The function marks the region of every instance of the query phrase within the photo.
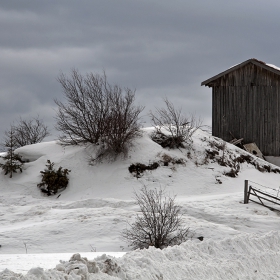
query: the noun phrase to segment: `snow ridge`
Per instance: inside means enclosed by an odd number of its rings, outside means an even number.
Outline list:
[[[22,280],[48,279],[61,280],[59,279],[77,280],[106,279],[131,280],[135,279],[144,280],[155,280],[162,279],[166,280],[183,279],[229,279],[279,279],[280,275],[280,233],[275,231],[261,236],[253,234],[243,234],[230,238],[219,241],[210,240],[197,243],[189,241],[179,246],[170,247],[162,250],[151,247],[149,249],[132,251],[128,253],[121,258],[113,258],[106,255],[96,258],[91,262],[77,254],[73,255],[69,261],[62,261],[53,269],[44,271],[42,268],[34,268],[29,271],[26,276],[6,270],[0,273],[0,279],[7,280],[7,279]]]

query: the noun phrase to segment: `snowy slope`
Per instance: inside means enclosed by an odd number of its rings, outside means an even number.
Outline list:
[[[55,141],[22,147],[16,151],[26,160],[23,173],[17,174],[11,179],[1,173],[0,178],[0,234],[1,254],[36,253],[88,252],[94,250],[101,252],[131,251],[120,237],[120,233],[127,225],[127,221],[132,222],[138,209],[133,200],[133,191],[139,190],[144,184],[149,187],[164,187],[167,193],[177,195],[177,201],[181,206],[184,219],[192,232],[192,241],[176,250],[184,250],[184,256],[189,249],[196,254],[198,250],[205,250],[204,246],[213,246],[223,250],[221,243],[224,238],[230,243],[237,239],[241,244],[249,239],[261,239],[264,243],[263,248],[275,235],[278,243],[278,232],[268,235],[267,232],[280,230],[279,217],[277,213],[253,203],[243,204],[244,179],[246,179],[278,189],[280,174],[271,172],[261,172],[247,162],[240,164],[240,171],[236,179],[223,175],[232,168],[219,165],[216,160],[208,158],[206,150],[212,150],[223,143],[220,139],[216,139],[202,131],[197,131],[194,136],[194,142],[192,148],[177,150],[164,149],[149,138],[152,129],[144,129],[142,137],[137,140],[125,159],[120,158],[115,161],[104,160],[94,165],[89,165],[90,158],[95,157],[97,151],[91,146],[63,146]],[[56,169],[60,166],[71,170],[69,187],[58,196],[49,197],[42,195],[36,186],[40,181],[40,171],[44,169],[47,159],[55,163]],[[161,166],[156,170],[145,172],[139,180],[129,173],[128,168],[133,163],[142,163],[147,164],[158,161]],[[234,158],[247,153],[228,143],[224,152],[220,149],[218,157]],[[119,260],[120,264],[126,263],[126,271],[137,269],[125,258],[137,263],[133,252]],[[162,165],[166,155],[174,159],[182,159],[183,164]],[[219,256],[221,265],[225,266],[222,260],[229,254],[230,246]],[[267,163],[255,157],[254,162],[262,165]],[[136,254],[154,254],[153,249]],[[252,254],[238,249],[240,255]],[[204,236],[204,242],[198,241],[197,236]],[[208,262],[210,257],[206,253],[204,262]],[[204,267],[203,263],[197,259],[198,266]],[[235,256],[229,256],[229,262],[233,260]],[[131,276],[122,279],[136,279]],[[213,272],[218,268],[208,268]],[[240,268],[239,263],[233,269]],[[159,279],[157,278],[138,278],[142,279]],[[161,251],[156,254],[167,254]],[[272,250],[272,256],[277,251]],[[157,271],[163,271],[160,266]],[[204,279],[199,277],[190,279]],[[166,276],[162,279],[170,279]],[[187,279],[179,277],[175,279]]]

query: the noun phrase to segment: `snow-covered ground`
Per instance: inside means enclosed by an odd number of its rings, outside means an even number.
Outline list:
[[[236,179],[223,175],[232,168],[219,165],[216,161],[207,157],[206,149],[212,151],[222,146],[223,142],[200,130],[195,133],[193,149],[168,150],[161,147],[150,139],[151,129],[144,129],[142,137],[137,140],[126,158],[89,165],[90,158],[95,156],[95,149],[91,146],[63,146],[55,141],[22,147],[16,151],[27,161],[22,174],[17,174],[11,179],[1,172],[0,177],[0,271],[6,268],[15,272],[5,270],[0,273],[0,279],[235,279],[278,279],[280,275],[279,261],[280,237],[279,213],[252,203],[243,204],[244,180],[248,180],[279,190],[280,173],[259,172],[251,163],[240,163],[240,171]],[[138,190],[144,185],[150,188],[164,187],[167,194],[176,195],[176,201],[181,207],[185,223],[191,230],[190,240],[184,244],[163,250],[151,249],[132,252],[120,235],[121,231],[127,226],[127,222],[132,222],[138,209],[133,199],[133,192]],[[48,197],[43,195],[37,187],[40,180],[40,171],[43,170],[48,159],[55,163],[56,168],[61,167],[71,169],[69,187],[58,196]],[[155,170],[146,172],[139,180],[129,173],[128,168],[132,163],[148,164],[155,161],[160,162],[161,166]],[[122,257],[116,259],[105,255],[95,258],[95,263],[84,261],[83,257],[87,256],[90,261],[95,256],[81,253],[81,259],[76,255],[72,261],[67,263],[74,252],[92,252],[129,252]],[[225,151],[219,150],[219,157],[233,158],[246,153],[227,143]],[[183,159],[184,164],[171,164],[163,167],[163,161],[167,154],[171,158]],[[54,260],[58,265],[54,270],[33,269],[26,274],[34,257],[34,267],[39,266],[45,269],[55,268]],[[254,160],[261,165],[266,163],[258,158]],[[202,242],[196,238],[201,236],[205,237]],[[59,258],[66,262],[59,264]],[[9,266],[8,258],[13,263]]]

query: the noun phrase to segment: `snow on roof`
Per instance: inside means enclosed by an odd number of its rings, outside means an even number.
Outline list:
[[[272,64],[267,64],[266,62],[266,65],[279,71],[280,71],[280,68]]]
[[[280,71],[280,67],[278,67],[272,64],[266,63],[260,60],[253,58],[248,60],[259,62],[258,63],[268,66],[277,70]],[[244,64],[242,63],[238,63],[240,64],[235,64],[235,65],[229,68],[230,69],[241,64]]]

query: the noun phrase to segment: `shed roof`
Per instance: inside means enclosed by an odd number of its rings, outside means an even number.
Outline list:
[[[206,80],[201,83],[201,86],[205,85],[210,87],[212,82],[217,79],[225,75],[242,67],[247,64],[251,63],[255,65],[265,69],[274,73],[280,76],[280,68],[272,64],[268,64],[262,61],[258,60],[254,58],[251,58],[239,64],[233,66],[225,71],[222,72]]]

